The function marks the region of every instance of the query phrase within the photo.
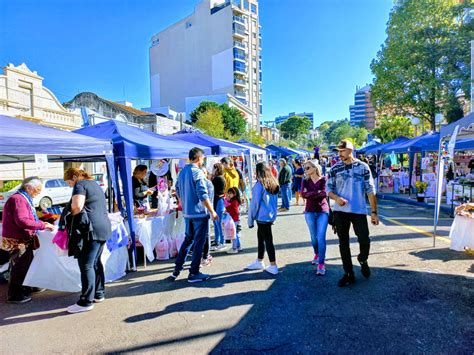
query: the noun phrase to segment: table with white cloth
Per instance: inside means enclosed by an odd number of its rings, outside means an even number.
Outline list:
[[[137,239],[143,247],[145,254],[150,262],[155,259],[154,250],[159,241],[162,236],[175,236],[180,233],[184,233],[184,219],[181,212],[178,212],[178,218],[175,211],[165,216],[158,216],[143,218],[135,218],[136,231],[135,234]]]
[[[474,218],[469,217],[461,215],[456,215],[452,224],[450,231],[449,237],[451,240],[451,244],[450,249],[458,251],[463,251],[467,248],[474,250]]]
[[[23,285],[27,286],[45,288],[52,290],[70,292],[77,292],[81,290],[81,281],[80,272],[77,259],[67,256],[67,252],[61,251],[52,241],[57,231],[47,231],[38,231],[38,235],[40,242],[40,248],[35,251],[35,256],[26,276]],[[118,220],[116,214],[112,214],[108,216],[112,223],[112,237],[104,246],[101,260],[104,267],[105,281],[110,282],[118,279],[124,276],[126,271],[128,260],[128,236],[122,220]],[[120,239],[124,242],[117,243]]]

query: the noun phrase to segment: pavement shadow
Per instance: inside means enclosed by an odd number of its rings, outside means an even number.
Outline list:
[[[418,257],[424,260],[438,260],[444,262],[455,260],[474,260],[474,255],[466,252],[461,252],[449,249],[450,248],[433,249],[428,249],[420,251],[415,251],[408,254]]]
[[[215,310],[221,312],[223,317],[234,307],[242,305],[253,305],[232,329],[215,329],[210,334],[226,333],[224,337],[210,353],[326,353],[437,352],[470,353],[474,339],[472,311],[474,304],[472,280],[465,277],[414,271],[383,268],[372,268],[373,274],[369,280],[360,276],[359,268],[355,267],[357,283],[345,288],[339,288],[335,286],[341,272],[340,266],[328,265],[326,277],[315,277],[314,269],[306,263],[287,264],[285,272],[278,275],[268,290],[244,292],[215,297],[200,297],[183,302],[174,303],[154,312],[140,313],[124,319],[127,324],[146,321],[167,315]],[[211,335],[203,331],[184,338],[171,338],[164,341],[136,345],[125,348],[115,349],[114,352],[155,351],[166,351],[165,345],[194,341]],[[258,277],[258,273],[249,273],[250,278]],[[227,281],[239,275],[224,277]]]

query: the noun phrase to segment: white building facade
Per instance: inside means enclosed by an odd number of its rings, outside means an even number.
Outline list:
[[[43,78],[38,75],[36,71],[32,71],[24,64],[15,67],[13,64],[8,64],[3,70],[3,75],[0,75],[0,114],[6,115],[61,129],[72,130],[80,128],[84,124],[79,110],[68,110],[61,104],[50,90],[43,86]]]
[[[200,102],[211,99],[217,102],[240,102],[235,107],[246,107],[242,111],[249,125],[258,129],[262,109],[261,100],[261,42],[257,0],[205,0],[197,4],[192,14],[153,36],[150,51],[150,59],[151,111],[158,111],[163,107],[171,107],[174,111],[190,113]]]

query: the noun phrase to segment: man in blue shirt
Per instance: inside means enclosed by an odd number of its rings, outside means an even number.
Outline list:
[[[369,255],[370,245],[369,232],[367,220],[367,209],[365,197],[367,193],[371,207],[371,222],[375,225],[379,225],[379,219],[377,213],[377,203],[375,193],[375,185],[368,165],[353,156],[354,145],[348,140],[342,140],[337,147],[340,161],[331,168],[327,185],[328,196],[336,202],[333,208],[334,214],[334,222],[339,240],[339,247],[345,273],[338,283],[338,287],[343,287],[355,282],[355,279],[351,257],[349,234],[350,225],[352,224],[360,246],[360,253],[357,260],[360,262],[362,275],[367,278],[370,276],[370,270],[367,261]]]
[[[189,153],[189,159],[191,163],[185,166],[179,174],[176,185],[176,192],[183,209],[183,216],[185,220],[185,239],[180,249],[175,262],[175,269],[172,275],[173,280],[177,278],[182,270],[187,255],[191,246],[193,247],[193,252],[191,265],[188,278],[188,282],[193,283],[207,280],[211,276],[200,273],[200,266],[203,249],[209,230],[209,215],[214,220],[218,219],[209,195],[206,178],[201,168],[204,163],[204,152],[199,148],[192,148]]]

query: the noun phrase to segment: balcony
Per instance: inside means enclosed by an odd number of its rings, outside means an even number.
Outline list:
[[[234,61],[234,73],[237,74],[244,76],[248,75],[247,74],[247,69],[245,64],[239,61]]]
[[[233,28],[233,33],[236,38],[240,38],[242,39],[247,38],[248,34],[248,33],[247,29],[243,26],[239,24],[234,23]]]
[[[233,18],[233,22],[243,24],[241,25],[246,25],[246,22],[244,18],[243,17],[234,15]]]
[[[248,103],[248,101],[244,98],[237,98],[242,104],[247,105]]]
[[[245,80],[237,78],[234,78],[234,84],[235,86],[244,87],[244,88],[247,87],[247,82]]]
[[[247,51],[247,47],[246,43],[239,41],[234,41],[234,48],[242,49],[243,50]]]
[[[246,99],[247,97],[246,93],[244,91],[240,90],[235,90],[235,97],[238,98]]]
[[[234,60],[238,60],[244,62],[246,61],[247,57],[247,56],[240,54],[238,54],[234,53]]]

